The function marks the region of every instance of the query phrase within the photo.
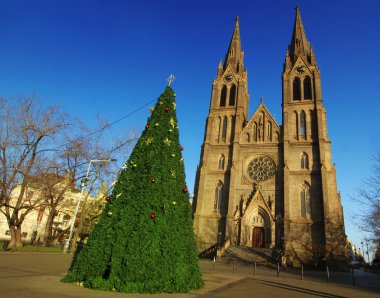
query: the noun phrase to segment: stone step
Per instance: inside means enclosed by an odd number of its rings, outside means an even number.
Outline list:
[[[231,246],[226,250],[221,259],[222,262],[227,263],[236,262],[241,263],[247,265],[252,265],[256,262],[257,265],[262,265],[271,267],[275,266],[272,261],[272,249],[260,248],[256,248],[240,246]]]

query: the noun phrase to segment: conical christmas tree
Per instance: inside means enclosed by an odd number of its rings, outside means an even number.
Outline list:
[[[186,292],[192,289],[200,289],[203,285],[195,245],[189,196],[186,185],[182,153],[183,147],[180,146],[176,115],[175,94],[169,85],[158,100],[143,132],[117,180],[112,193],[98,223],[91,233],[85,246],[75,260],[63,281],[83,283],[84,287],[125,292]]]

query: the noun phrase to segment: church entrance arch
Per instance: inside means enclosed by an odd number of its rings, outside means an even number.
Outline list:
[[[256,200],[252,200],[249,205],[242,219],[241,234],[241,244],[251,247],[266,248],[273,246],[272,235],[274,232],[273,222],[271,219],[270,211],[260,201]]]

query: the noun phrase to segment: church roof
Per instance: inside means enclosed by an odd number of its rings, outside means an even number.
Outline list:
[[[293,62],[297,61],[296,60],[300,55],[309,57],[311,49],[310,44],[306,36],[300,13],[300,7],[296,5],[296,15],[294,24],[292,37],[291,42],[288,49],[289,50],[289,54]]]
[[[233,65],[235,69],[240,63],[240,69],[243,70],[242,68],[244,52],[243,54],[242,50],[239,25],[239,17],[237,17],[235,22],[235,26],[234,30],[229,46],[228,50],[225,56],[224,65],[224,69],[226,69],[229,64]]]

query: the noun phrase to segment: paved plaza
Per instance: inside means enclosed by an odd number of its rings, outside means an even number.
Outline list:
[[[60,280],[66,273],[71,261],[71,255],[64,254],[0,253],[0,297],[10,298],[17,297],[39,298],[52,297],[58,298],[71,297],[177,297],[236,297],[240,298],[247,297],[372,297],[380,297],[380,276],[359,270],[355,270],[355,286],[352,285],[352,277],[351,273],[331,272],[329,284],[326,280],[326,276],[323,272],[305,271],[303,280],[301,280],[300,271],[294,270],[280,271],[279,278],[274,268],[257,267],[255,276],[253,267],[221,263],[217,261],[214,265],[211,261],[200,261],[204,279],[206,284],[203,289],[186,294],[128,294],[113,292],[107,292],[88,289],[70,284],[61,283]]]

